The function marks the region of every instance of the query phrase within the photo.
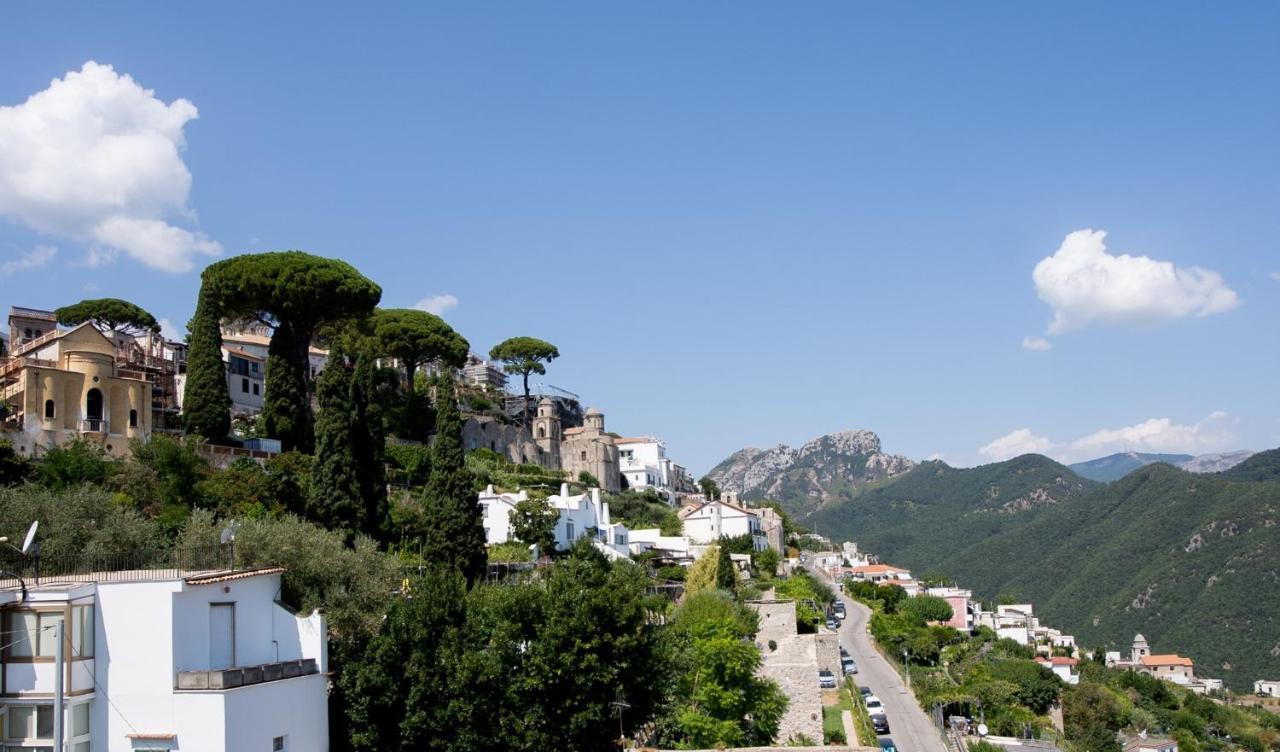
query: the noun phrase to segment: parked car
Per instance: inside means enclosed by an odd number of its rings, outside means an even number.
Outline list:
[[[849,654],[845,647],[841,644],[839,647],[839,652],[842,658],[849,656]]]
[[[892,739],[887,737],[879,739],[879,745],[882,752],[898,752],[896,745]]]
[[[869,694],[864,697],[864,703],[869,712],[873,715],[878,712],[883,712],[883,703],[879,698],[872,694]]]
[[[844,676],[850,676],[858,673],[857,663],[850,657],[844,657],[841,662],[842,670]]]
[[[872,693],[871,689],[866,686],[860,686],[859,691],[860,695],[864,698],[871,695]]]
[[[834,608],[835,613],[841,620],[845,619],[847,614],[845,606],[843,602],[837,602]]]
[[[886,714],[880,713],[878,714],[872,714],[871,717],[872,724],[874,729],[877,734],[889,734],[890,729]]]
[[[829,689],[834,689],[837,685],[837,681],[833,672],[824,669],[818,672],[819,684],[820,688]]]
[[[839,627],[839,623],[834,617],[826,619],[826,624],[827,628],[833,631],[837,631]]]

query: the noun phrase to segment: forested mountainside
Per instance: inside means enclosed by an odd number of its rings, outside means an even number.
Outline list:
[[[767,450],[748,448],[737,451],[707,473],[722,489],[739,493],[746,500],[770,499],[778,501],[792,514],[805,514],[832,502],[854,498],[868,485],[904,474],[916,466],[915,462],[903,456],[883,453],[878,435],[867,430],[848,430],[815,438],[797,449],[782,444]]]
[[[1035,603],[1037,612],[1050,623],[1075,634],[1082,646],[1126,646],[1136,631],[1145,634],[1157,650],[1189,655],[1203,675],[1221,677],[1236,689],[1247,689],[1254,679],[1280,674],[1280,598],[1268,596],[1280,590],[1280,449],[1260,453],[1222,474],[1195,474],[1164,464],[1148,465],[1106,486],[1084,480],[1052,460],[1034,455],[965,470],[927,462],[891,484],[814,514],[806,523],[834,537],[856,539],[863,548],[921,574],[933,571],[948,574],[986,599],[1002,594]]]

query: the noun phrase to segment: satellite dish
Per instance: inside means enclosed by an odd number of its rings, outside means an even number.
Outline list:
[[[31,524],[31,525],[25,537],[21,550],[23,554],[28,553],[34,541],[38,527],[38,519]]]
[[[985,736],[988,734],[989,730],[985,723],[980,723],[977,728],[978,734],[981,736]]]

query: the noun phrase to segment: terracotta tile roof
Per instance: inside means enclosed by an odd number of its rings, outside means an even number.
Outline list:
[[[1147,666],[1165,666],[1176,665],[1192,667],[1193,663],[1191,659],[1174,654],[1166,654],[1162,655],[1158,655],[1142,656],[1141,661],[1142,665]]]
[[[204,584],[211,584],[281,573],[287,570],[283,567],[267,567],[249,570],[213,572],[184,578],[186,583],[195,585]]]
[[[250,360],[261,361],[265,360],[264,358],[250,353],[242,349],[229,347],[225,348],[229,354],[233,354],[239,357]]]
[[[852,568],[853,573],[872,574],[905,573],[910,572],[908,570],[889,565],[879,564],[874,565],[866,565]]]
[[[750,515],[758,515],[755,511],[738,506],[728,502],[721,501],[717,502],[705,501],[688,505],[682,508],[678,512],[678,516],[682,519],[686,518],[705,507],[714,503],[718,503],[727,508],[735,510]]]
[[[135,732],[127,734],[127,738],[134,740],[163,741],[176,741],[177,735],[173,733],[159,733]]]
[[[645,443],[656,442],[656,440],[648,437],[619,437],[614,439],[614,444],[639,443]]]
[[[1063,656],[1056,656],[1050,657],[1038,656],[1035,661],[1045,664],[1056,666],[1064,665],[1069,666],[1074,666],[1078,664],[1078,660],[1074,658]]]

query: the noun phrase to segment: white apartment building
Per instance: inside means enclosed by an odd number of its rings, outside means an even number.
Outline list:
[[[1280,681],[1256,680],[1253,685],[1254,693],[1259,696],[1280,697]]]
[[[68,752],[256,752],[324,752],[328,749],[326,624],[321,612],[299,616],[279,604],[282,568],[192,573],[138,571],[77,575],[37,584],[10,577],[0,582],[0,613],[7,642],[0,656],[0,749],[51,752],[55,724],[56,624],[64,625],[64,736]]]
[[[680,508],[678,514],[682,521],[684,534],[692,544],[712,544],[722,537],[738,537],[744,535],[752,535],[753,550],[762,551],[769,547],[759,516],[755,511],[723,501],[705,501]]]
[[[596,488],[585,494],[569,495],[567,484],[562,484],[560,493],[549,497],[546,503],[559,514],[554,532],[557,549],[568,550],[579,539],[590,534],[597,546],[612,558],[629,556],[630,550],[630,532],[624,524],[611,522],[608,503],[602,501],[600,489]],[[510,518],[517,504],[528,499],[528,493],[524,490],[517,493],[496,493],[490,484],[479,496],[487,545],[497,545],[515,540]]]
[[[675,473],[673,463],[666,457],[666,447],[664,442],[653,437],[628,437],[615,439],[614,443],[618,448],[620,472],[627,482],[628,488],[638,490],[653,489],[668,499],[672,499],[676,490],[675,485]]]

